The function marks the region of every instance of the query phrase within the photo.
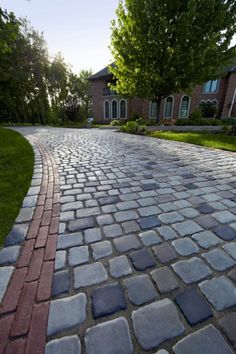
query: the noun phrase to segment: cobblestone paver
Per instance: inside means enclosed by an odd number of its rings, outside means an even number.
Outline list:
[[[154,354],[229,354],[235,352],[236,302],[236,154],[173,142],[96,129],[82,130],[47,128],[18,128],[34,143],[36,153],[34,178],[14,227],[7,237],[5,246],[0,252],[0,354],[16,353],[61,354],[133,354],[145,353]],[[49,154],[49,165],[43,163],[44,154]]]

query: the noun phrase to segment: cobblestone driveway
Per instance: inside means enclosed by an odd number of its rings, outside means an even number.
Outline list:
[[[48,323],[46,354],[129,354],[133,353],[218,354],[234,354],[236,346],[236,241],[236,155],[232,153],[207,149],[186,144],[118,133],[106,130],[35,129],[23,128],[24,135],[33,135],[51,152],[57,165],[60,181],[61,206],[59,232]]]

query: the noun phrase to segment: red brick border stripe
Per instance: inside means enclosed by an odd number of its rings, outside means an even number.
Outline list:
[[[51,155],[41,143],[36,138],[32,138],[33,143],[38,149],[41,155],[43,168],[43,176],[36,208],[34,214],[33,219],[30,224],[25,243],[22,247],[20,256],[17,263],[15,271],[11,279],[0,309],[0,354],[20,353],[33,354],[31,353],[44,354],[45,350],[49,307],[49,301],[51,294],[52,281],[53,275],[59,224],[60,206],[59,179],[56,165]]]

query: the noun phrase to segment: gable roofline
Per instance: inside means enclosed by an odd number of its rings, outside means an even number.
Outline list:
[[[115,63],[110,64],[112,65],[107,66],[101,70],[94,74],[88,79],[92,81],[95,80],[97,80],[103,78],[112,76],[112,75],[109,70],[109,66],[115,67]]]

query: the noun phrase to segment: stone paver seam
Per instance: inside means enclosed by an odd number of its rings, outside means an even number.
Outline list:
[[[37,353],[44,353],[46,342],[46,336],[49,306],[49,301],[51,294],[51,288],[55,259],[60,207],[59,201],[59,180],[55,163],[47,150],[33,137],[33,142],[41,154],[43,167],[43,176],[38,198],[38,202],[26,237],[26,241],[22,248],[21,253],[16,266],[16,269],[8,285],[0,311],[0,327],[7,327],[1,336],[2,345],[0,347],[0,354],[4,353],[8,350],[15,352],[24,346],[24,354],[32,354],[37,346]]]

